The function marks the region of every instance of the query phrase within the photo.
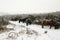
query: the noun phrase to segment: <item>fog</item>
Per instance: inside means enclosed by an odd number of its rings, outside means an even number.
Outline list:
[[[0,12],[1,16],[3,14],[17,14],[28,13],[32,14],[33,13],[44,13],[51,12],[60,11],[60,0],[0,0]]]

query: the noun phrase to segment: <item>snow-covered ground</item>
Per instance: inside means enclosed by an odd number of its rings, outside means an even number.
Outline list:
[[[60,29],[56,30],[52,28],[53,29],[49,29],[47,25],[47,29],[46,27],[42,29],[40,25],[36,25],[34,24],[26,26],[26,24],[21,22],[22,23],[18,23],[18,21],[10,21],[10,23],[13,23],[6,26],[8,28],[13,28],[14,30],[4,32],[0,34],[0,40],[60,40]],[[44,32],[48,31],[47,32],[47,33]]]

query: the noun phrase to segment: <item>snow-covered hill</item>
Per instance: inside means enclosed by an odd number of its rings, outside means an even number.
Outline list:
[[[60,40],[60,29],[56,30],[54,29],[44,28],[42,29],[40,25],[36,25],[34,24],[26,26],[26,24],[21,22],[22,23],[18,23],[18,21],[10,21],[10,23],[13,23],[6,26],[8,28],[13,28],[15,30],[7,31],[5,32],[0,34],[0,40]],[[48,26],[47,25],[47,27],[48,27]]]

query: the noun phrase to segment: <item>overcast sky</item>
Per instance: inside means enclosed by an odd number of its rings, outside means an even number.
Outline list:
[[[60,0],[0,0],[0,12],[4,12],[13,13],[40,13],[49,12],[60,11]]]

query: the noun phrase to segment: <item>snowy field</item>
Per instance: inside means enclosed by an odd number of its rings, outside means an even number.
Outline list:
[[[0,40],[60,40],[60,29],[54,30],[56,29],[51,28],[53,29],[49,29],[48,25],[46,29],[46,27],[42,29],[40,25],[36,25],[34,24],[26,26],[26,24],[21,22],[22,23],[18,23],[18,21],[10,21],[10,23],[13,23],[6,26],[8,28],[13,28],[14,30],[7,31],[0,34]],[[48,31],[47,32],[47,33],[44,32]]]

